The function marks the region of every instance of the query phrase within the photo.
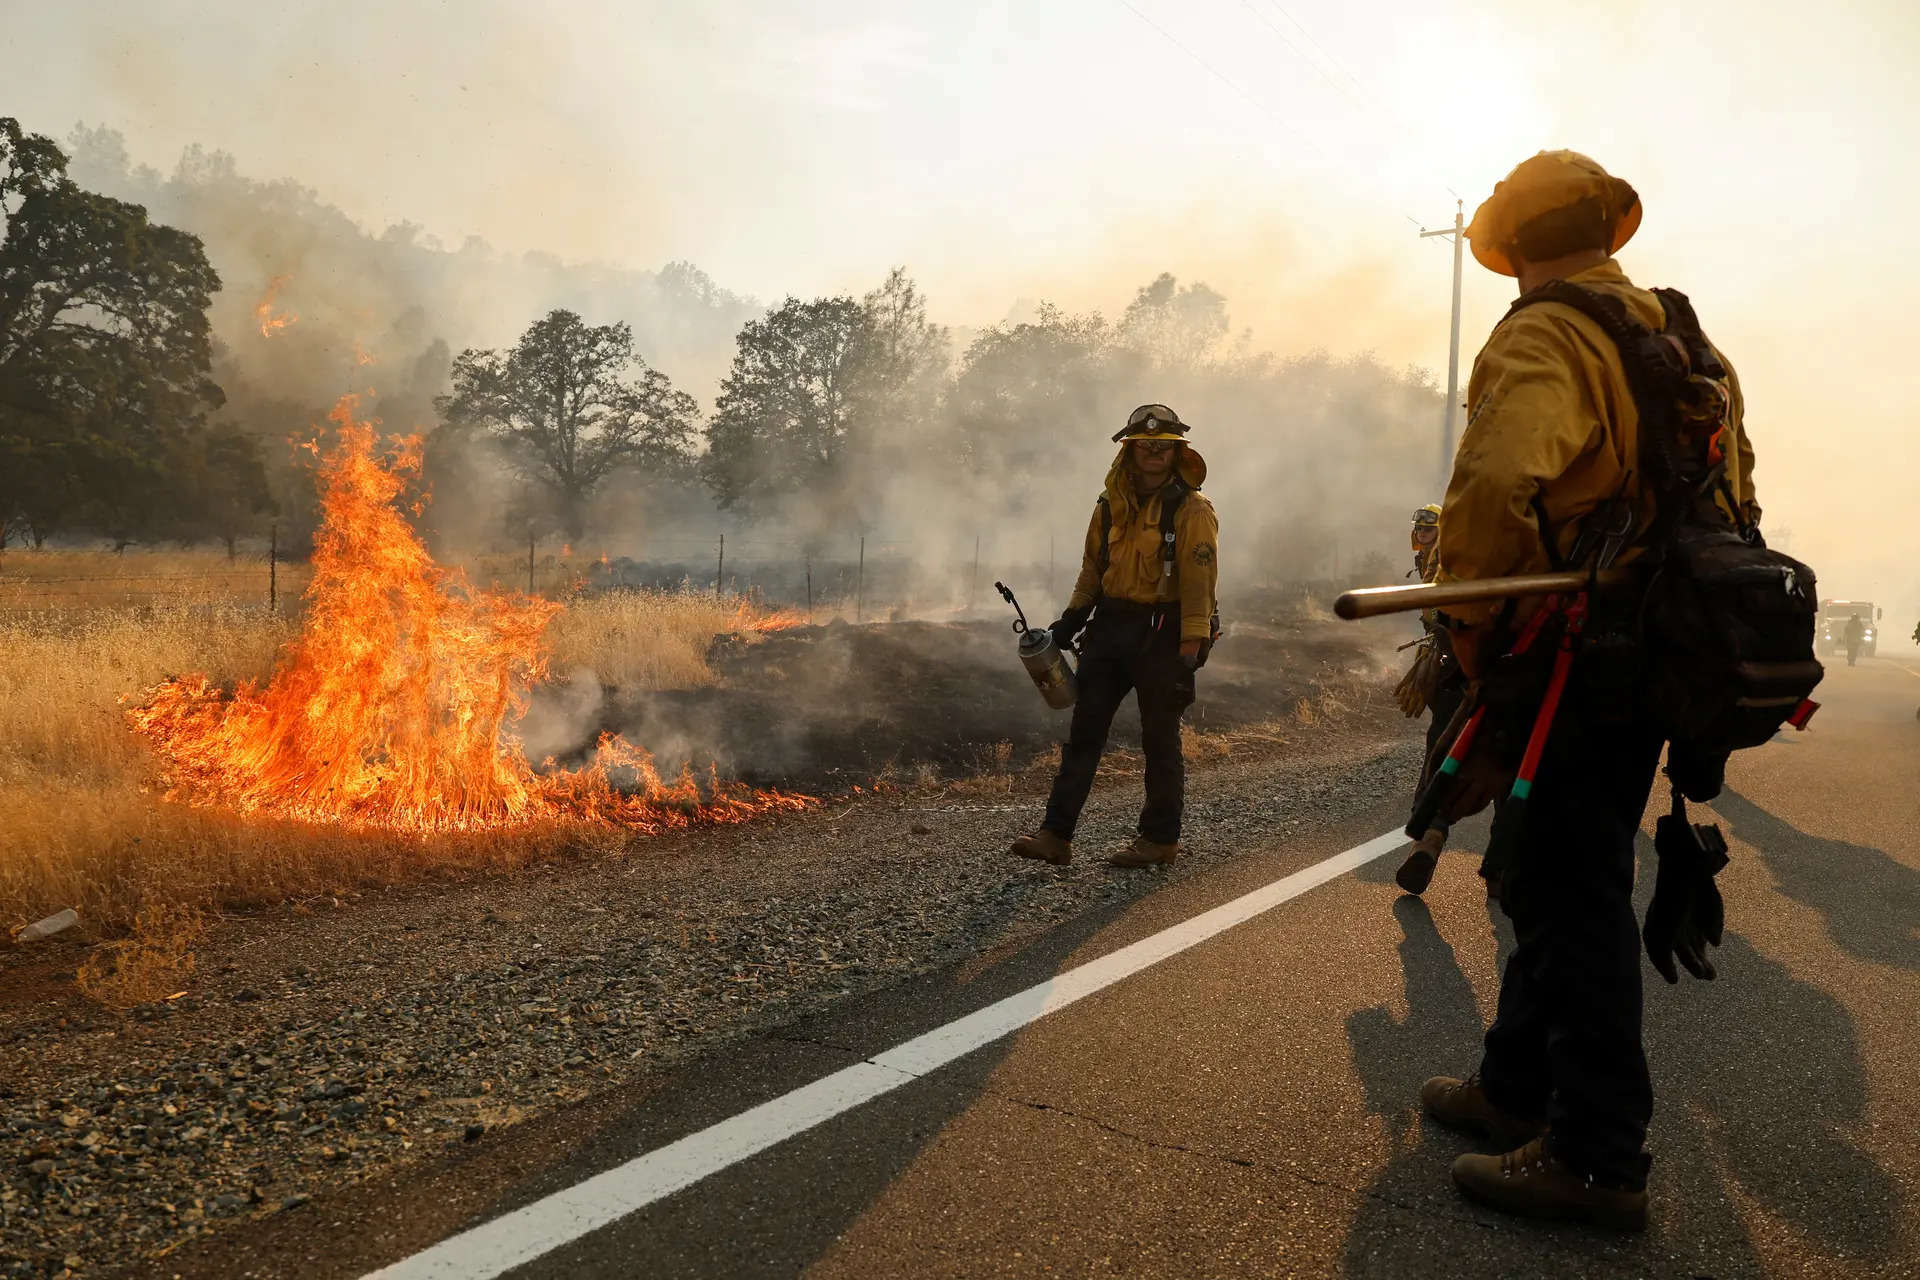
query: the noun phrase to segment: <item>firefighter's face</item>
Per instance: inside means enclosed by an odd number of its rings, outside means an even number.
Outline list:
[[[1129,443],[1130,460],[1137,473],[1145,479],[1152,480],[1165,477],[1173,466],[1178,446],[1177,442],[1162,440],[1137,440]]]

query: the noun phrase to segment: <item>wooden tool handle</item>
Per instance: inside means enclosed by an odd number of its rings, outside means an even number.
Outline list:
[[[1596,578],[1578,571],[1524,575],[1476,580],[1353,589],[1340,595],[1333,606],[1336,616],[1350,620],[1451,605],[1583,591],[1592,581],[1603,587],[1623,585],[1631,580],[1631,570],[1616,568],[1601,571]]]

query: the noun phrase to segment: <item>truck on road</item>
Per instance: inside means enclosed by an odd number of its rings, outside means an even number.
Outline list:
[[[1856,617],[1864,622],[1862,654],[1868,657],[1874,656],[1877,648],[1878,623],[1884,612],[1870,601],[1829,599],[1821,601],[1817,624],[1816,651],[1825,657],[1845,651],[1847,624]]]

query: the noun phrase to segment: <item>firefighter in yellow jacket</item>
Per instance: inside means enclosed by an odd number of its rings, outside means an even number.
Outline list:
[[[1663,736],[1633,685],[1605,678],[1593,636],[1609,625],[1630,636],[1632,599],[1611,602],[1596,595],[1586,635],[1530,793],[1531,812],[1500,883],[1516,937],[1479,1067],[1469,1078],[1435,1077],[1421,1089],[1424,1108],[1441,1124],[1479,1134],[1504,1155],[1463,1155],[1453,1164],[1454,1181],[1469,1197],[1519,1215],[1575,1219],[1627,1230],[1644,1227],[1652,1092],[1641,1037],[1640,935],[1633,908],[1634,845],[1661,755]],[[1497,326],[1473,365],[1467,421],[1445,498],[1439,545],[1442,579],[1475,579],[1548,570],[1604,524],[1626,543],[1625,564],[1655,515],[1639,438],[1639,418],[1621,353],[1599,325],[1571,303],[1541,300],[1517,307]],[[1638,229],[1643,211],[1634,189],[1582,154],[1544,152],[1518,165],[1478,210],[1467,233],[1476,260],[1517,280],[1522,296],[1555,280],[1616,300],[1642,325],[1663,331],[1669,319],[1659,297],[1632,284],[1612,256]],[[1457,607],[1446,620],[1453,649],[1469,679],[1478,679],[1509,643],[1520,620],[1486,604]],[[1739,385],[1728,364],[1719,385],[1727,485],[1721,506],[1759,520]]]
[[[1206,477],[1206,461],[1185,439],[1189,428],[1169,406],[1150,403],[1136,409],[1113,439],[1121,444],[1088,527],[1082,567],[1067,608],[1050,630],[1063,649],[1081,635],[1077,700],[1059,768],[1040,828],[1012,843],[1011,853],[1060,865],[1071,861],[1071,842],[1106,742],[1112,718],[1130,690],[1138,697],[1145,759],[1145,802],[1133,843],[1107,860],[1117,866],[1171,863],[1178,855],[1184,792],[1180,721],[1194,698],[1195,677],[1217,633],[1218,522],[1210,500],[1198,491]]]

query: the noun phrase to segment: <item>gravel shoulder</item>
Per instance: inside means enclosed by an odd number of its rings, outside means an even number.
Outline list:
[[[1130,837],[1139,791],[1138,759],[1117,755],[1090,803],[1073,867],[1057,869],[1005,857],[1005,841],[1035,817],[1049,774],[1043,769],[845,797],[797,818],[633,843],[623,856],[551,864],[471,883],[398,889],[222,922],[199,947],[199,973],[186,997],[120,1016],[66,994],[79,947],[54,940],[29,963],[0,955],[0,1050],[9,1060],[0,1099],[0,1277],[98,1274],[114,1264],[149,1275],[156,1259],[189,1240],[300,1206],[321,1190],[381,1175],[542,1113],[648,1077],[744,1036],[1014,940],[1095,907],[1136,898],[1267,842],[1406,788],[1418,752],[1414,732],[1377,689],[1358,706],[1214,743],[1190,776],[1188,858],[1171,871],[1115,872],[1098,858]]]

